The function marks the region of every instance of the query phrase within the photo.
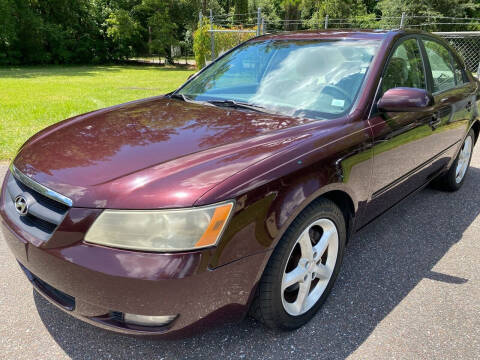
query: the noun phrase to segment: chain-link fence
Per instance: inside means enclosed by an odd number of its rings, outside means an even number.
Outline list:
[[[411,15],[403,13],[399,16],[377,17],[373,14],[347,18],[331,18],[327,15],[323,17],[313,17],[309,19],[298,19],[282,20],[263,13],[260,8],[256,13],[215,15],[210,12],[209,20],[211,25],[210,35],[212,49],[222,34],[238,34],[237,45],[250,37],[262,34],[289,31],[316,29],[386,29],[413,28],[432,32],[444,38],[462,55],[469,71],[480,73],[480,18],[467,18]]]
[[[480,31],[472,32],[437,32],[436,34],[442,37],[450,43],[461,55],[464,60],[467,67],[471,72],[477,72],[477,74],[480,74]]]

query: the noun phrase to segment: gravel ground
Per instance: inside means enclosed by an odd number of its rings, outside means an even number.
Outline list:
[[[386,358],[397,359],[480,359],[480,191],[480,151],[476,150],[464,188],[455,193],[444,193],[428,188],[411,197],[360,232],[348,246],[341,275],[324,307],[306,327],[290,333],[275,333],[249,318],[239,324],[224,326],[185,340],[154,341],[131,338],[103,331],[70,317],[50,304],[34,292],[0,238],[0,359],[131,359],[135,358],[182,359],[240,358],[251,359],[344,359]],[[0,177],[5,171],[7,166],[0,166]]]

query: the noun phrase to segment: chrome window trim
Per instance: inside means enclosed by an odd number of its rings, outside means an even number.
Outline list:
[[[72,207],[73,201],[67,197],[56,192],[36,182],[18,170],[12,163],[10,166],[10,171],[14,177],[25,185],[31,188],[41,194],[51,199],[61,203],[67,206]]]

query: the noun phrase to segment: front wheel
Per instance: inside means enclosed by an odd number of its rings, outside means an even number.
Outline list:
[[[251,311],[253,316],[271,328],[288,330],[297,328],[303,325],[313,317],[326,299],[338,274],[343,256],[346,238],[345,221],[343,214],[336,204],[327,199],[320,199],[307,207],[294,221],[280,241],[270,259],[258,287]]]
[[[473,151],[475,136],[473,130],[470,130],[465,139],[460,151],[448,172],[441,176],[436,180],[434,184],[438,187],[443,190],[450,191],[457,191],[462,186],[466,176],[470,163]]]

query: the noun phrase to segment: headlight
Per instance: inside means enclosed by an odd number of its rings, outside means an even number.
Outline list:
[[[85,237],[86,242],[110,247],[158,252],[165,252],[197,249],[216,245],[229,219],[233,206],[232,202],[215,205],[188,209],[156,210],[105,210],[99,216],[88,231]]]

